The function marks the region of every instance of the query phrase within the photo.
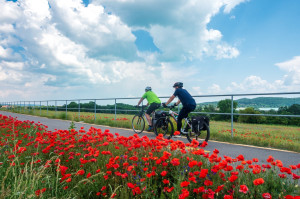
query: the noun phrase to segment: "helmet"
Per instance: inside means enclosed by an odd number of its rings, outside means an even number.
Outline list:
[[[175,82],[173,86],[174,88],[177,87],[182,88],[183,87],[183,83],[181,82],[177,82],[176,83]]]
[[[151,91],[153,89],[149,86],[148,85],[145,89],[146,93],[148,91]]]

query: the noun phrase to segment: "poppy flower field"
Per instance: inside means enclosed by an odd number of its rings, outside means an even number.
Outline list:
[[[45,125],[28,121],[19,121],[15,118],[0,115],[0,198],[288,198],[300,198],[299,187],[300,165],[286,165],[279,160],[275,160],[272,156],[266,157],[267,163],[262,165],[259,160],[255,158],[248,160],[241,154],[236,157],[220,157],[217,149],[210,153],[206,153],[203,148],[199,147],[196,141],[186,144],[180,141],[165,140],[161,135],[151,140],[147,136],[140,137],[136,135],[125,137],[117,133],[113,134],[106,130],[91,128],[87,130],[82,127],[80,129],[49,131]]]
[[[238,123],[234,122],[233,136],[231,136],[231,122],[215,121],[210,121],[210,140],[224,141],[226,142],[259,146],[286,150],[300,152],[300,129],[298,126],[276,125],[256,124]],[[80,112],[80,114],[75,112],[68,112],[67,115],[65,111],[47,111],[43,110],[39,111],[33,111],[31,110],[25,114],[36,115],[51,118],[56,118],[65,120],[69,120],[78,122],[81,121],[92,124],[105,125],[113,127],[132,128],[131,122],[134,115],[126,114],[118,114],[115,118],[115,114],[107,113],[98,113]]]

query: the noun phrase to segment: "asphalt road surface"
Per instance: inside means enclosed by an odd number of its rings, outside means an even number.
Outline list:
[[[267,158],[271,155],[276,159],[281,160],[284,166],[300,164],[300,153],[288,151],[266,148],[244,145],[226,143],[209,140],[208,145],[204,149],[211,153],[214,149],[218,149],[220,153],[218,154],[222,157],[225,155],[234,158],[241,154],[245,157],[246,160],[257,158],[261,164],[265,164]],[[27,120],[32,121],[39,122],[47,126],[49,130],[53,131],[57,129],[67,129],[70,127],[71,121],[62,120],[56,119],[50,119],[43,117],[41,117],[19,114],[2,111],[0,111],[0,114],[17,118],[18,120],[25,121]],[[106,126],[89,124],[79,122],[75,122],[76,130],[79,130],[82,126],[86,131],[92,126],[96,128],[104,130],[109,129],[111,133],[118,133],[123,136],[132,136],[134,133],[132,129],[116,128]],[[144,132],[138,135],[141,136],[147,136],[151,139],[155,139],[155,134],[152,132]],[[186,138],[182,137],[183,138],[171,138],[175,140],[179,139],[184,142],[188,142]]]

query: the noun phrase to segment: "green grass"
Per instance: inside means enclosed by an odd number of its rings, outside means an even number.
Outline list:
[[[233,136],[231,134],[231,122],[211,121],[210,126],[211,133],[210,140],[222,141],[226,142],[244,144],[266,147],[288,150],[298,152],[300,152],[300,127],[279,125],[252,124],[240,123],[234,123],[234,127]],[[37,109],[37,110],[24,111],[23,109],[20,113],[41,116],[50,118],[54,118],[66,120],[66,119],[77,122],[82,121],[86,123],[110,126],[113,127],[131,128],[131,121],[134,115],[122,114],[117,114],[116,119],[114,114],[102,113],[97,113],[95,118],[95,113],[80,112],[80,114],[77,112],[67,112],[67,117],[65,111],[51,111],[42,110]],[[173,126],[176,128],[175,121]]]

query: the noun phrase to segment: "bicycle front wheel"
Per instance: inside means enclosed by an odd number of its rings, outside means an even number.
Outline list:
[[[172,123],[169,118],[162,118],[158,119],[155,125],[154,131],[156,135],[163,134],[164,137],[168,135],[169,133],[169,135],[173,134],[174,128]]]
[[[144,118],[138,115],[135,115],[132,120],[132,127],[134,132],[138,134],[142,133],[145,127],[145,122]]]
[[[186,135],[189,142],[192,142],[193,140],[194,139],[199,142],[199,145],[201,145],[203,141],[204,141],[208,142],[210,135],[210,130],[208,125],[204,122],[203,126],[203,130],[201,130],[198,132],[196,132],[188,131],[187,135]]]

